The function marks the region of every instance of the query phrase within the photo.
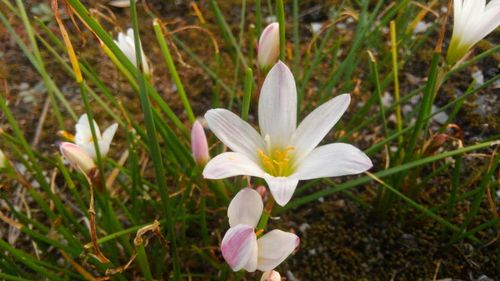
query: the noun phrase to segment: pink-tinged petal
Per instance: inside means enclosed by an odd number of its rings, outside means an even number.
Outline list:
[[[274,269],[290,255],[296,248],[300,244],[300,240],[298,236],[292,233],[286,232],[279,230],[274,230],[269,232],[257,240],[258,248],[258,262],[257,269],[263,271],[269,271]]]
[[[290,70],[283,62],[279,61],[269,72],[263,84],[259,100],[258,114],[261,133],[264,138],[269,137],[271,149],[284,148],[289,144],[290,139],[296,128],[297,95],[295,81],[293,76]]]
[[[75,168],[80,170],[84,173],[88,173],[95,168],[95,164],[93,160],[82,148],[75,144],[67,142],[60,143],[60,152],[69,163]]]
[[[357,148],[349,144],[341,143],[334,143],[318,147],[311,152],[298,166],[292,177],[293,176],[301,180],[348,175],[358,174],[370,169],[373,165],[371,161],[366,154]]]
[[[228,208],[228,215],[230,227],[237,226],[235,225],[242,224],[247,225],[255,228],[258,223],[263,211],[263,203],[260,194],[256,191],[250,188],[241,189],[231,201]]]
[[[273,271],[268,271],[264,272],[261,278],[261,281],[281,281],[281,276],[279,272],[272,270]]]
[[[249,269],[252,269],[252,265],[257,263],[251,259],[257,259],[256,253],[257,251],[257,239],[253,227],[246,225],[237,225],[230,228],[225,234],[221,244],[221,251],[224,258],[233,271],[237,271],[248,265]],[[256,271],[254,267],[252,271]]]
[[[193,125],[191,132],[191,146],[193,157],[196,163],[201,166],[205,165],[210,158],[208,144],[204,129],[200,122],[197,119]]]
[[[212,131],[217,137],[221,141],[232,150],[236,152],[242,153],[254,161],[258,161],[258,150],[265,150],[264,142],[262,138],[255,129],[235,114],[225,109],[213,109],[208,111],[205,115],[208,125]]]
[[[272,195],[276,202],[281,206],[286,205],[290,200],[297,186],[299,179],[292,177],[274,177],[266,173],[264,177],[268,185]]]
[[[233,152],[227,152],[219,155],[209,161],[205,167],[203,171],[203,177],[210,179],[221,179],[239,175],[246,175],[258,177],[263,177],[264,172],[262,170],[254,161],[250,159],[245,155],[241,153]]]
[[[294,161],[299,162],[307,156],[321,141],[338,121],[347,109],[351,100],[349,94],[343,94],[334,98],[323,104],[310,113],[301,123],[298,127],[292,139],[292,144],[295,148],[296,153]]]
[[[263,31],[259,39],[258,50],[258,62],[261,69],[266,69],[271,66],[275,64],[278,58],[279,54],[279,24],[275,22],[268,25]]]

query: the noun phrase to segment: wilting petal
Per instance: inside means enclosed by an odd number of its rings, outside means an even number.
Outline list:
[[[204,115],[210,128],[217,137],[220,140],[233,151],[245,154],[252,160],[257,161],[258,159],[258,151],[265,149],[263,141],[261,137],[254,128],[230,111],[225,109],[211,109]]]
[[[261,133],[264,138],[269,135],[271,143],[271,149],[286,147],[289,143],[290,139],[296,128],[297,92],[294,78],[290,70],[283,62],[279,61],[269,72],[263,84],[259,100],[258,114]]]
[[[300,240],[298,236],[292,233],[286,232],[279,230],[274,230],[269,232],[257,240],[258,248],[258,262],[257,269],[263,271],[268,271],[273,269],[286,259],[295,249],[300,243]]]
[[[264,272],[262,276],[260,281],[281,281],[281,276],[279,273],[279,272],[272,270],[273,271],[268,271]]]
[[[259,166],[245,155],[241,153],[233,152],[227,152],[219,155],[209,161],[205,167],[203,171],[203,177],[210,179],[221,179],[234,176],[241,175],[246,175],[259,177],[263,177],[264,172],[262,170]]]
[[[91,143],[93,140],[90,125],[87,114],[83,114],[79,119],[75,127],[76,134],[75,135],[75,143],[78,145],[86,144],[87,143]],[[94,129],[95,127],[96,137],[101,140],[101,135],[99,127],[97,123],[93,119]]]
[[[263,204],[262,199],[258,192],[250,188],[241,189],[231,201],[228,208],[228,213],[229,223],[231,227],[241,224],[251,226],[254,228],[256,227],[262,214],[263,210]]]
[[[230,228],[225,234],[221,244],[221,251],[224,258],[233,271],[237,271],[248,265],[250,271],[255,271],[255,267],[251,270],[256,261],[252,261],[257,259],[256,253],[257,251],[257,241],[255,232],[253,227],[246,225],[237,225]]]
[[[298,166],[293,176],[301,180],[303,180],[326,177],[331,177],[356,174],[366,171],[372,167],[372,163],[366,154],[357,148],[349,144],[341,143],[334,143],[318,147],[311,152]]]
[[[290,200],[297,186],[299,179],[292,177],[274,177],[266,173],[264,177],[269,186],[269,188],[276,202],[281,206],[286,205]]]
[[[205,165],[210,158],[209,154],[209,150],[207,140],[204,129],[200,122],[201,121],[196,120],[193,125],[191,132],[191,144],[192,154],[195,161],[199,165]]]
[[[63,142],[60,146],[60,152],[68,161],[74,168],[79,169],[83,172],[86,173],[90,172],[95,166],[93,159],[79,146],[75,144],[67,142]]]
[[[310,113],[299,125],[293,137],[292,144],[295,148],[296,153],[294,161],[299,162],[311,152],[316,147],[332,128],[341,117],[349,106],[350,100],[350,94],[343,94],[334,98],[323,104]]]

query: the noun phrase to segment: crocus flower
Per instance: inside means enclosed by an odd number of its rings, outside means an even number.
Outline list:
[[[279,272],[273,270],[271,271],[264,272],[261,278],[261,281],[281,281],[281,274],[280,276]]]
[[[118,38],[114,41],[121,50],[133,64],[133,65],[137,67],[137,63],[135,46],[134,39],[134,33],[132,28],[129,28],[126,33],[121,33],[123,32],[118,33]],[[142,44],[141,46],[141,59],[143,66],[143,72],[146,74],[150,74],[150,71],[146,56],[143,51]]]
[[[267,233],[258,239],[255,230],[263,210],[263,203],[260,195],[254,190],[250,188],[243,188],[232,200],[228,208],[228,213],[230,228],[224,236],[221,246],[222,255],[234,272],[243,269],[250,272],[254,272],[255,270],[268,271],[272,270],[288,257],[299,244],[300,240],[295,234],[278,230],[274,230]]]
[[[5,155],[1,149],[0,152],[0,169],[1,169],[5,168],[7,161],[6,157],[5,156]]]
[[[75,127],[76,132],[74,141],[76,145],[83,149],[91,158],[96,159],[96,153],[90,125],[87,114],[83,114],[79,119],[79,120]],[[100,153],[102,156],[106,156],[109,151],[110,145],[118,127],[117,123],[113,124],[104,131],[102,135],[101,134],[99,127],[94,119],[93,121]]]
[[[474,45],[485,37],[500,25],[500,0],[491,0],[487,5],[485,0],[454,0],[454,22],[452,39],[447,54],[447,60],[448,64],[453,64],[463,58],[466,54]]]
[[[90,155],[83,149],[79,146],[75,144],[68,142],[64,142],[60,144],[60,151],[64,158],[68,160],[71,166],[82,171],[83,173],[87,174],[96,167],[94,162]]]
[[[270,71],[263,84],[259,100],[258,114],[261,134],[235,114],[225,109],[213,109],[208,111],[205,116],[210,128],[219,139],[233,151],[223,153],[210,160],[205,167],[203,174],[205,178],[214,179],[220,179],[240,175],[246,175],[258,177],[265,179],[276,202],[282,206],[289,202],[299,181],[318,178],[357,174],[365,171],[372,167],[372,162],[363,152],[351,145],[343,143],[335,143],[316,147],[345,112],[350,102],[350,94],[340,95],[323,104],[312,112],[296,127],[297,94],[294,78],[288,67],[283,62],[278,62]]]
[[[193,125],[191,132],[191,145],[193,157],[198,165],[204,166],[208,161],[210,159],[208,145],[206,136],[203,127],[200,122],[196,120]]]
[[[278,59],[280,49],[279,42],[280,44],[279,35],[279,24],[275,22],[268,25],[263,31],[259,39],[258,48],[257,50],[258,54],[258,64],[261,69],[268,69],[275,64]]]

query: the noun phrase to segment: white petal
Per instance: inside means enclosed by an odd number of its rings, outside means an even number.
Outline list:
[[[229,219],[229,223],[230,227],[240,224],[248,225],[254,228],[256,227],[262,214],[263,210],[263,204],[262,199],[259,193],[253,189],[249,188],[241,189],[231,201],[229,205],[227,214]]]
[[[114,123],[114,124],[107,128],[103,133],[102,138],[99,142],[99,147],[100,153],[102,156],[106,156],[108,154],[112,140],[115,134],[118,127],[118,124]]]
[[[312,112],[301,122],[294,135],[292,142],[292,146],[294,146],[296,152],[294,161],[299,162],[311,152],[322,140],[342,116],[348,107],[350,102],[350,94],[342,94],[321,105]]]
[[[221,251],[224,258],[233,271],[237,271],[248,265],[250,270],[248,271],[255,271],[255,268],[252,270],[252,265],[256,265],[257,242],[256,235],[252,227],[245,225],[236,225],[235,227],[231,227],[225,234],[221,244]]]
[[[79,119],[75,127],[76,134],[75,135],[75,144],[80,145],[92,142],[92,135],[90,125],[87,114],[83,114]],[[94,126],[96,133],[97,138],[101,140],[101,135],[99,127],[97,123],[93,119]]]
[[[299,237],[292,233],[286,232],[279,230],[273,230],[263,236],[257,240],[258,248],[258,262],[257,269],[263,271],[268,271],[273,269],[286,259],[295,249],[299,245],[300,241]]]
[[[357,174],[366,171],[372,167],[372,163],[366,154],[357,148],[349,144],[341,143],[334,143],[318,147],[311,152],[299,165],[293,176],[301,180],[348,175]]]
[[[259,166],[245,155],[241,153],[233,152],[227,152],[219,155],[209,161],[206,165],[203,171],[203,177],[210,179],[221,179],[239,175],[246,175],[258,177],[263,177],[264,172],[262,170]]]
[[[261,133],[263,137],[269,135],[271,143],[271,149],[278,148],[282,148],[287,146],[292,135],[296,128],[297,95],[294,77],[288,67],[279,60],[269,72],[263,84],[259,100],[258,114]]]
[[[296,188],[298,183],[298,179],[293,177],[274,177],[266,173],[264,177],[269,186],[269,188],[276,202],[281,206],[286,205],[290,200]]]
[[[486,8],[485,12],[481,16],[479,26],[480,24],[480,31],[479,29],[476,36],[476,40],[479,41],[486,37],[490,33],[496,29],[500,24],[500,1],[496,1],[496,4],[491,1]],[[474,44],[478,42],[474,42]]]
[[[118,127],[118,124],[116,123],[114,123],[105,130],[102,135],[102,139],[108,142],[109,143],[111,143],[116,132]]]
[[[243,153],[253,160],[258,162],[258,150],[264,150],[265,148],[263,140],[254,128],[230,111],[225,109],[211,109],[204,115],[210,128],[217,137],[227,146],[233,151]]]

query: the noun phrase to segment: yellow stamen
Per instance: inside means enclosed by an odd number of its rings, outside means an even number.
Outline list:
[[[284,149],[276,149],[271,152],[267,154],[263,151],[259,149],[258,154],[261,159],[262,166],[266,172],[273,176],[288,176],[293,172],[292,161],[294,156],[290,154],[295,148],[290,146]]]

